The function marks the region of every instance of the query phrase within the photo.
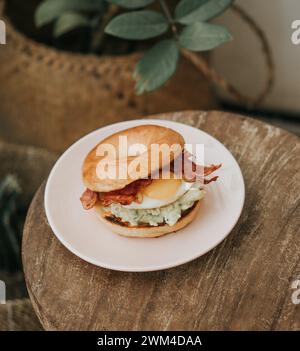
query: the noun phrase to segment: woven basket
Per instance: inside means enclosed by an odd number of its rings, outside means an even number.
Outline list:
[[[3,179],[6,175],[11,174],[16,176],[21,187],[22,191],[20,198],[20,205],[23,207],[28,206],[35,192],[45,178],[48,174],[56,159],[57,155],[45,150],[34,147],[11,144],[0,140],[0,179]],[[27,293],[24,280],[23,272],[19,271],[14,273],[7,271],[5,267],[0,267],[0,280],[4,281],[6,285],[6,296],[8,300],[5,305],[0,305],[0,331],[7,330],[40,330],[41,326],[31,306]],[[4,245],[4,249],[8,251],[6,244],[8,243],[2,238],[3,233],[0,231],[0,245]]]
[[[0,49],[0,81],[6,83],[0,85],[0,135],[10,141],[19,142],[40,146],[56,151],[61,151],[81,136],[99,127],[119,121],[141,117],[145,115],[177,110],[194,109],[208,109],[215,107],[215,101],[209,84],[190,63],[183,60],[175,77],[164,87],[158,91],[138,97],[134,94],[134,83],[132,77],[134,66],[138,59],[139,53],[122,56],[102,56],[84,55],[61,52],[34,41],[19,33],[6,18],[7,28],[7,44]]]
[[[35,314],[29,299],[17,299],[7,301],[6,305],[0,305],[0,331],[39,331],[43,329]]]
[[[18,145],[5,142],[0,139],[0,179],[2,179],[8,174],[16,175],[22,189],[22,195],[20,200],[22,206],[29,204],[34,194],[44,179],[48,176],[49,172],[57,158],[57,155],[49,151],[34,147]]]

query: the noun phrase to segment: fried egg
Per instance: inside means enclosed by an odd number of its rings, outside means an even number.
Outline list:
[[[174,202],[178,199],[190,189],[193,185],[193,183],[188,183],[181,179],[154,179],[151,184],[144,188],[139,195],[141,199],[141,203],[134,202],[129,205],[125,205],[124,207],[130,209],[152,209],[161,207],[166,206]]]

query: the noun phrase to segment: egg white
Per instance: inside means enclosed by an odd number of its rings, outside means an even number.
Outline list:
[[[160,199],[162,200],[150,198],[148,196],[144,195],[143,194],[143,199],[141,203],[133,202],[129,205],[124,205],[123,207],[130,209],[152,209],[161,207],[166,206],[174,202],[178,199],[190,189],[193,185],[193,183],[182,181],[177,191],[173,196],[166,199]]]

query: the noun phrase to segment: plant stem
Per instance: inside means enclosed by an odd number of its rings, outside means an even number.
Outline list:
[[[215,85],[220,87],[237,101],[245,105],[247,108],[251,109],[261,104],[269,94],[274,84],[274,70],[275,72],[273,55],[267,39],[264,33],[254,20],[237,5],[233,4],[230,8],[237,14],[248,24],[250,28],[257,36],[260,39],[265,57],[267,69],[267,79],[264,88],[255,98],[247,96],[241,93],[230,83],[216,71],[212,68],[201,54],[197,54],[186,49],[182,48],[180,50],[183,57],[194,65],[196,69],[200,71],[207,79],[215,84]]]
[[[161,0],[159,1],[162,9],[167,19],[170,24],[172,31],[176,39],[178,39],[178,33],[176,25],[169,9],[167,5],[164,0]]]
[[[244,103],[249,105],[249,100],[241,94],[222,77],[215,71],[210,67],[208,63],[205,59],[201,54],[197,54],[188,50],[184,48],[180,48],[180,51],[183,57],[191,63],[199,71],[204,75],[204,77],[222,87],[226,91],[228,92],[238,100]],[[173,33],[176,40],[178,41],[178,33],[176,25],[168,7],[164,0],[159,0],[160,4],[163,11],[170,24]]]
[[[255,101],[243,95],[235,88],[229,83],[212,68],[211,68],[209,64],[201,54],[195,53],[183,48],[180,49],[180,50],[183,57],[193,64],[195,68],[203,74],[205,78],[214,83],[232,96],[238,101],[244,103],[247,107],[251,107],[254,105]]]
[[[99,28],[95,32],[92,40],[91,47],[91,52],[92,52],[96,53],[100,51],[101,46],[103,43],[105,37],[105,33],[104,31],[106,26],[109,22],[119,11],[119,7],[115,5],[110,5],[108,10],[106,14],[104,15],[102,19],[102,23],[99,23]]]

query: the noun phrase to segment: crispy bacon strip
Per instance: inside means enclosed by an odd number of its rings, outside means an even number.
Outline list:
[[[214,172],[222,166],[222,164],[216,165],[205,166],[199,165],[193,162],[190,158],[192,156],[188,151],[184,151],[183,155],[181,155],[182,159],[181,169],[177,170],[178,169],[174,169],[176,162],[176,161],[172,163],[171,167],[171,171],[175,172],[177,176],[178,175],[182,175],[182,177],[185,181],[189,182],[193,182],[197,181],[207,185],[210,181],[205,180],[205,177],[209,175]],[[214,177],[213,180],[214,181],[218,178]]]
[[[216,176],[210,179],[204,179],[204,184],[208,184],[212,182],[217,181],[218,177],[219,176]]]
[[[109,192],[101,194],[101,198],[100,199],[103,205],[103,206],[107,206],[111,204],[112,203],[119,203],[123,205],[128,205],[135,201],[139,202],[138,201],[138,193],[146,186],[150,184],[152,180],[150,179],[140,179],[131,183],[122,189]]]
[[[153,181],[150,179],[139,179],[129,184],[122,189],[104,193],[98,193],[87,189],[82,195],[80,199],[84,208],[88,210],[94,207],[99,198],[103,206],[108,206],[113,203],[119,203],[122,205],[128,205],[135,201],[135,202],[139,202],[138,195],[143,188],[149,185]],[[175,170],[174,162],[172,162],[170,170],[178,175],[182,175],[183,179],[188,182],[200,182],[203,184],[208,184],[217,180],[218,176],[213,177],[209,180],[204,178],[219,169],[222,165],[218,165],[202,166],[195,163],[189,159],[192,155],[185,150],[182,159],[181,170]]]
[[[94,207],[98,199],[98,193],[93,191],[89,189],[86,189],[84,193],[82,195],[80,199],[81,202],[84,209],[88,210]]]

